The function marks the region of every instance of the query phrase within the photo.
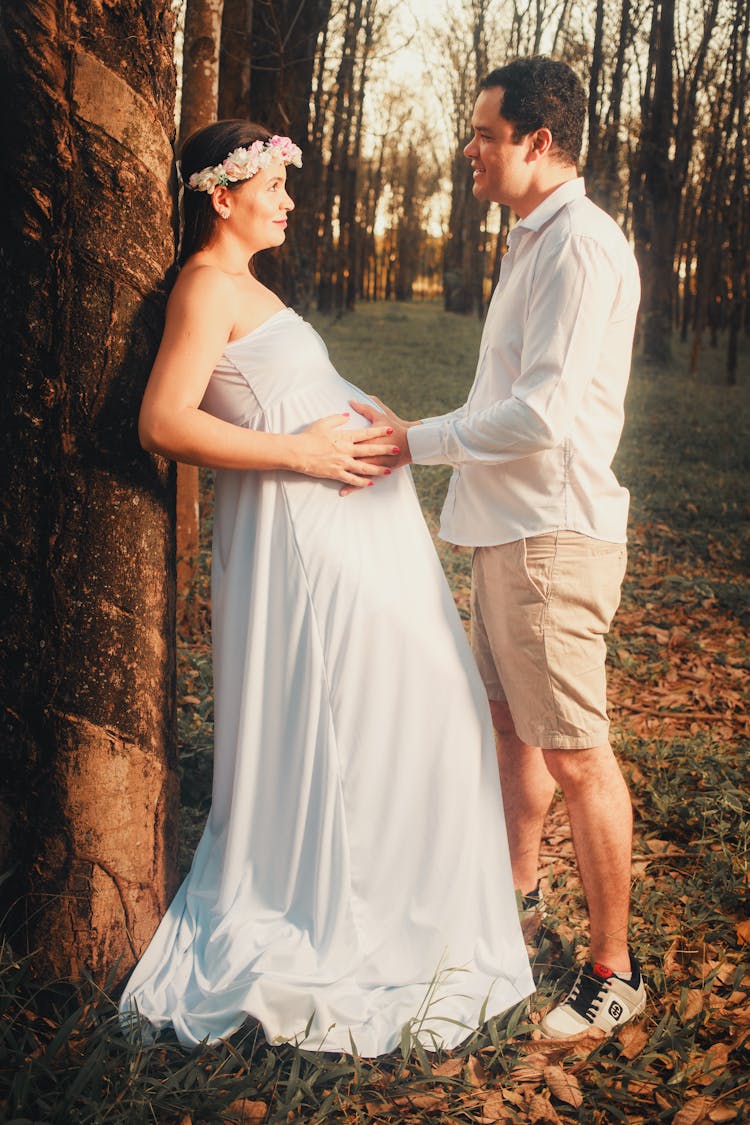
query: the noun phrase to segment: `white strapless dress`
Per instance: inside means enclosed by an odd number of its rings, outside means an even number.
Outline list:
[[[286,472],[221,471],[216,474],[212,612],[215,691],[215,756],[212,808],[189,873],[127,984],[120,1006],[125,1017],[136,1010],[155,1030],[170,1025],[185,1045],[227,1037],[249,1017],[259,1020],[269,1042],[292,1041],[310,1049],[376,1056],[398,1047],[405,1024],[428,1047],[454,1047],[480,1023],[531,994],[533,983],[517,916],[488,704],[454,604],[419,507],[409,471],[401,470],[344,499],[337,485]],[[349,399],[366,397],[337,374],[316,331],[287,308],[244,337],[228,344],[207,388],[203,409],[237,425],[275,432],[295,432],[321,416],[347,411]]]

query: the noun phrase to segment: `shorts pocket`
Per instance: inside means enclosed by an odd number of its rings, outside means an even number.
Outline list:
[[[524,539],[520,541],[522,548],[522,570],[527,583],[535,592],[540,600],[546,604],[550,595],[553,569],[556,553],[555,535],[534,537],[533,547],[529,547],[529,541]]]

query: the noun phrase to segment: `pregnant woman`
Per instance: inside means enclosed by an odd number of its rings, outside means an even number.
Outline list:
[[[485,695],[407,471],[393,472],[366,459],[393,452],[386,427],[355,428],[344,412],[360,391],[337,374],[317,333],[257,280],[251,269],[255,252],[283,243],[292,201],[286,191],[286,165],[301,163],[298,147],[252,123],[231,120],[199,130],[183,147],[181,173],[184,181],[182,267],[170,297],[163,339],[144,397],[139,426],[144,445],[173,459],[216,468],[212,590],[215,750],[212,808],[190,871],[126,986],[120,1011],[149,1030],[172,1026],[184,1045],[227,1037],[249,1017],[259,1021],[269,1042],[292,1041],[310,1049],[376,1056],[398,1046],[404,1024],[429,1048],[459,1044],[482,1019],[509,1008],[533,990],[512,887],[492,731]],[[346,500],[338,494],[342,484],[355,490]]]

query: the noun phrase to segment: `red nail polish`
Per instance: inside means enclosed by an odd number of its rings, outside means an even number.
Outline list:
[[[368,483],[368,487],[372,487],[374,483],[373,481],[369,481]]]
[[[350,413],[348,412],[344,412],[343,415],[345,417],[350,417]]]
[[[394,455],[398,455],[400,453],[400,449],[397,447],[392,447],[392,452]]]
[[[393,432],[393,428],[388,427],[386,433],[388,434],[386,435],[391,435]]]
[[[386,468],[384,476],[385,475],[391,475],[391,470]]]

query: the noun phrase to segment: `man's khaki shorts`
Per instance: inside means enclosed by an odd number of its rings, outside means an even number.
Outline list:
[[[606,707],[605,638],[618,605],[627,559],[626,545],[597,540],[575,532],[557,531],[497,546],[479,547],[474,551],[472,591],[472,647],[490,700],[508,702],[517,735],[525,743],[547,749],[583,749],[605,744],[610,727]]]

